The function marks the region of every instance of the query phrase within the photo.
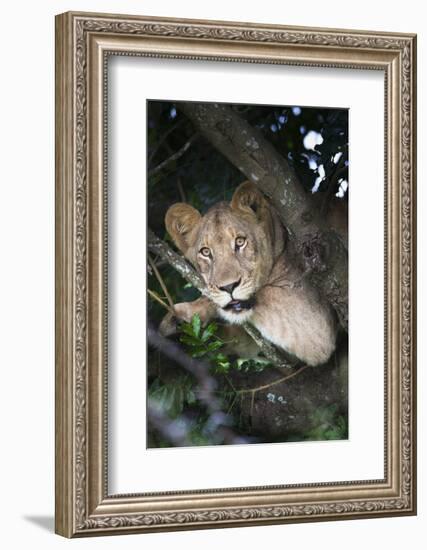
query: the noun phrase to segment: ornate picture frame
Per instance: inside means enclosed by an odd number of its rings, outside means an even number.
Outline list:
[[[68,537],[312,521],[408,515],[416,514],[416,187],[416,36],[409,34],[289,27],[254,24],[67,12],[56,17],[56,511],[56,533]],[[385,83],[385,250],[386,303],[385,421],[384,479],[278,486],[118,495],[108,494],[107,396],[106,281],[106,142],[107,60],[110,55],[177,58],[198,60],[280,64],[313,67],[332,67],[384,71]]]

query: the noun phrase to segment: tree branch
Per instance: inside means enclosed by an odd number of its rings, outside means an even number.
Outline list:
[[[202,278],[190,265],[183,257],[173,251],[165,242],[160,239],[148,228],[148,233],[147,238],[149,250],[159,256],[166,261],[185,279],[196,288],[204,295],[210,298],[208,290],[207,290]],[[246,322],[243,327],[260,348],[265,357],[274,364],[277,368],[294,368],[295,366],[283,353],[279,352],[275,346],[263,338],[257,329]]]
[[[161,299],[155,292],[148,288],[147,287],[147,291],[150,297],[164,307],[167,311],[173,315],[175,315],[175,313],[174,309]]]
[[[185,279],[193,286],[199,290],[202,294],[206,295],[205,286],[201,277],[182,256],[174,251],[162,240],[156,236],[150,228],[148,228],[147,239],[148,249],[155,254],[159,256],[169,264]]]
[[[148,253],[148,258],[149,264],[162,289],[164,293],[170,307],[173,311],[174,304],[166,285],[162,277],[150,255]]]
[[[265,390],[282,383],[290,379],[299,374],[309,367],[305,365],[287,375],[271,382],[252,388],[247,388],[236,390],[236,394],[239,395],[250,393],[253,394],[259,391],[265,391]]]
[[[260,332],[252,325],[248,323],[244,323],[242,326],[246,332],[255,342],[259,347],[266,358],[277,367],[281,369],[285,368],[292,369],[296,367],[298,363],[292,363],[292,361],[284,356],[284,353],[280,352],[275,346],[263,338]]]
[[[198,134],[194,134],[179,150],[163,161],[148,172],[148,177],[151,177],[155,175],[160,172],[173,162],[179,159],[190,147],[193,142],[196,138]]]
[[[319,210],[314,206],[311,196],[305,192],[295,173],[286,160],[263,135],[258,129],[253,127],[229,106],[220,104],[192,103],[180,103],[179,107],[193,123],[198,131],[210,141],[212,145],[228,158],[247,178],[256,184],[273,203],[283,223],[287,227],[298,253],[302,268],[308,272],[312,281],[335,308],[343,327],[347,330],[348,322],[348,256],[346,247],[338,235],[327,228],[326,223]]]
[[[156,146],[150,155],[148,161],[148,166],[151,166],[152,161],[162,146],[166,141],[170,134],[173,132],[183,124],[184,120],[182,119],[181,119],[174,125],[168,128],[164,134],[162,135],[158,141]]]

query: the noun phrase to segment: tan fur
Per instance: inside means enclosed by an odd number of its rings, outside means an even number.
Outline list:
[[[181,203],[173,205],[166,214],[166,228],[177,246],[199,271],[207,287],[211,301],[205,298],[175,306],[178,317],[187,320],[195,313],[199,313],[204,322],[218,315],[234,325],[249,321],[270,341],[312,366],[325,363],[335,349],[336,323],[331,309],[308,282],[301,279],[301,274],[292,261],[286,249],[285,233],[276,212],[253,184],[246,182],[238,186],[230,204],[222,202],[215,205],[202,217],[192,206]],[[235,302],[247,304],[240,312],[229,308]],[[244,246],[237,248],[236,239],[244,237]],[[163,331],[167,332],[166,318],[163,323]],[[209,257],[202,254],[209,250]],[[234,289],[227,286],[234,284]]]

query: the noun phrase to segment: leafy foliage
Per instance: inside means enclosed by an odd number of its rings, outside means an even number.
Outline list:
[[[288,441],[302,441],[300,440],[311,441],[339,440],[348,439],[348,420],[347,415],[343,415],[335,404],[332,405],[321,407],[314,411],[310,418],[312,427],[303,434],[293,434],[288,437]]]
[[[171,418],[177,418],[184,410],[185,405],[193,405],[196,401],[196,397],[193,388],[193,382],[189,376],[179,376],[174,381],[164,383],[157,377],[149,388],[148,394],[149,398],[158,404],[162,411],[166,413]]]
[[[305,438],[311,440],[336,440],[347,439],[348,435],[348,427],[347,418],[340,414],[336,405],[332,403],[332,405],[315,410],[312,415],[312,420],[314,427],[305,434]]]
[[[192,318],[191,323],[182,322],[181,329],[182,333],[180,337],[180,341],[187,346],[189,354],[194,358],[206,356],[213,361],[216,360],[217,355],[215,352],[221,348],[224,344],[221,339],[215,336],[219,326],[214,322],[210,323],[205,329],[202,329],[201,322],[199,315],[195,314]]]
[[[181,333],[179,340],[185,345],[190,356],[196,358],[203,357],[208,359],[212,366],[211,373],[216,374],[224,374],[233,369],[240,371],[247,372],[251,371],[260,372],[272,363],[263,358],[255,358],[251,359],[243,358],[238,358],[232,360],[220,350],[226,343],[218,335],[218,324],[214,322],[209,323],[206,328],[202,328],[199,315],[195,314],[192,318],[191,323],[182,322],[180,327]]]

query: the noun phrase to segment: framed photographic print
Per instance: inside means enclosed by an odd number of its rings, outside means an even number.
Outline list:
[[[67,537],[416,514],[415,354],[415,137],[416,37],[409,34],[305,28],[69,12],[56,17],[56,532]]]

